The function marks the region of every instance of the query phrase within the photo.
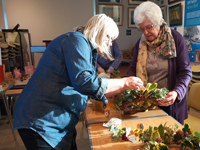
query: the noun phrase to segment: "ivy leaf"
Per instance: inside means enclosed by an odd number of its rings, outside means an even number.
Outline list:
[[[183,129],[182,129],[184,133],[189,132],[190,132],[190,129],[188,124],[187,123],[185,124],[184,125]]]

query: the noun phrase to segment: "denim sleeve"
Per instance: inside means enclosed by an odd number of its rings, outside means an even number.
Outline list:
[[[64,55],[64,59],[65,63],[67,69],[71,84],[74,88],[76,90],[82,94],[91,96],[95,96],[100,99],[103,97],[108,85],[108,80],[103,79],[99,78],[96,74],[95,68],[92,64],[92,60],[93,58],[91,48],[87,39],[82,35],[83,36],[79,35],[81,34],[75,35],[74,34],[69,37],[65,37],[67,38],[62,42],[62,51]]]

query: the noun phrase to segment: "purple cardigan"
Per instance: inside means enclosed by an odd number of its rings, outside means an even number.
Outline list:
[[[176,58],[169,59],[168,64],[168,73],[169,90],[173,92],[173,90],[178,92],[180,99],[181,100],[176,99],[176,101],[172,105],[165,107],[159,107],[162,109],[182,124],[184,123],[184,120],[188,118],[188,111],[186,95],[187,88],[190,81],[192,77],[192,73],[190,63],[187,47],[183,38],[181,34],[176,31],[172,29],[171,28],[171,32],[173,37],[175,41],[177,56]],[[140,39],[139,39],[135,46],[135,48],[132,62],[130,66],[129,67],[127,74],[129,76],[136,76],[136,66],[138,54],[139,46]]]

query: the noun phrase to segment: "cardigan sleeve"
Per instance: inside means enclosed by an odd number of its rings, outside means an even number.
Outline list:
[[[121,51],[116,41],[117,40],[114,40],[111,49],[112,47],[112,52],[115,59],[112,64],[111,64],[109,68],[113,69],[111,70],[115,69],[116,70],[119,66],[123,58],[122,52]]]
[[[176,62],[176,81],[175,85],[173,89],[174,91],[178,92],[181,101],[184,97],[185,97],[187,89],[187,88],[192,77],[192,74],[190,62],[188,52],[188,50],[183,37],[181,34],[174,30],[172,30],[172,34],[174,38],[175,42],[177,55]]]
[[[138,54],[140,40],[140,38],[135,45],[134,54],[133,53],[133,58],[127,72],[127,76],[136,76],[136,66]]]

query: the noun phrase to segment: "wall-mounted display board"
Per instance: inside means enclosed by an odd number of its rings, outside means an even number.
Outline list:
[[[185,12],[184,25],[185,27],[194,26],[200,25],[200,1],[198,0],[185,0]]]

